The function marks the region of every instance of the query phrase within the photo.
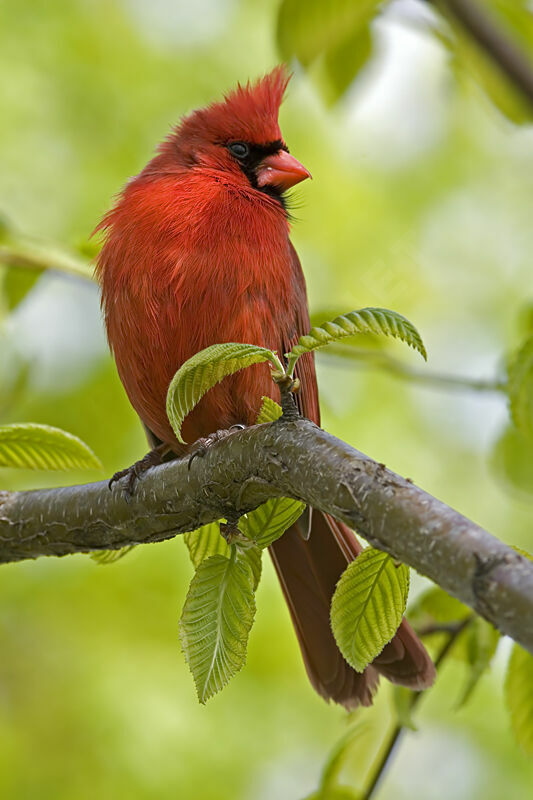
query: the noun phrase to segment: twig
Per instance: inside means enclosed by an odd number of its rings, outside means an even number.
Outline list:
[[[395,751],[402,733],[405,729],[401,723],[397,723],[392,733],[386,748],[381,755],[373,776],[369,784],[360,800],[371,800],[376,790]],[[463,620],[448,628],[449,637],[443,646],[435,660],[435,666],[439,669],[451,648],[459,636],[473,619],[473,615],[470,615]],[[410,708],[412,710],[416,707],[422,698],[424,693],[418,692],[412,692]]]
[[[485,52],[529,102],[533,107],[533,67],[516,42],[498,27],[492,16],[474,0],[428,0],[438,8],[443,8],[451,14],[471,37]]]
[[[440,390],[444,388],[457,390],[487,392],[505,392],[506,386],[504,381],[496,379],[484,379],[430,372],[409,367],[405,364],[384,353],[362,348],[349,346],[337,347],[333,345],[322,353],[328,359],[332,357],[338,360],[349,361],[363,368],[385,371],[397,378]]]
[[[85,279],[92,280],[92,271],[89,263],[62,250],[39,244],[22,243],[24,244],[0,244],[0,263],[7,266],[36,271],[49,270],[67,274]]]

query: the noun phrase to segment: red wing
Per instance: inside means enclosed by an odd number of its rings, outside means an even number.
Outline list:
[[[310,324],[305,279],[297,253],[290,242],[291,264],[293,274],[295,303],[294,312],[294,328],[287,336],[283,343],[283,353],[288,352],[296,343],[300,336],[308,333],[310,329]],[[313,352],[301,356],[297,363],[295,370],[295,376],[300,380],[301,386],[300,391],[295,396],[298,409],[302,415],[320,425],[320,412],[314,358]]]

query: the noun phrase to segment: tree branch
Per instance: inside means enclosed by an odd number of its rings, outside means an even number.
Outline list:
[[[450,13],[470,36],[502,71],[516,88],[520,91],[529,102],[533,106],[533,67],[518,45],[503,31],[499,28],[491,15],[474,0],[429,0],[434,6],[443,8]]]
[[[204,458],[197,458],[188,471],[188,459],[182,459],[151,469],[138,483],[135,495],[129,502],[118,483],[111,492],[105,482],[56,489],[0,493],[0,562],[11,562],[46,555],[55,556],[164,540],[217,519],[249,511],[272,496],[286,496],[299,499],[347,523],[372,544],[424,574],[493,623],[498,628],[533,653],[533,564],[448,506],[305,419],[283,420],[238,431],[211,447]]]

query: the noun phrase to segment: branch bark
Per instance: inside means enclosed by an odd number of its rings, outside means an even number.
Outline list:
[[[182,459],[151,469],[138,483],[135,495],[129,502],[119,483],[110,492],[105,482],[56,489],[0,493],[0,562],[11,562],[47,555],[57,556],[164,540],[212,521],[248,511],[273,496],[287,496],[301,500],[347,523],[373,545],[432,579],[533,653],[533,564],[462,515],[403,478],[304,419],[280,421],[239,431],[212,446],[203,458],[196,458],[188,471],[188,459]]]

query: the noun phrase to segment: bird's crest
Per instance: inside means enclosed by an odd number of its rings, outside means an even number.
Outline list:
[[[285,65],[280,65],[254,83],[238,84],[236,88],[224,96],[224,100],[193,112],[184,119],[175,131],[180,139],[224,140],[239,139],[259,144],[275,141],[282,138],[278,123],[278,113],[290,76]]]

